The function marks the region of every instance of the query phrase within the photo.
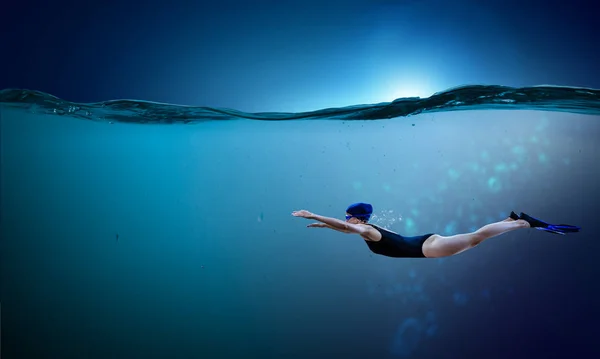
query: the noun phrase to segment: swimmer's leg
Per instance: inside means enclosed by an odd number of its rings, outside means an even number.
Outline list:
[[[517,229],[526,228],[530,228],[529,222],[520,219],[516,220],[510,217],[502,221],[489,224],[484,226],[472,233],[460,234],[449,236],[443,236],[435,234],[429,237],[423,244],[423,254],[428,258],[444,257],[454,255],[476,246],[485,240]]]

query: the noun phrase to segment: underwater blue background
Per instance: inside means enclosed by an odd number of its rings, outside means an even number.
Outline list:
[[[596,111],[589,114],[527,110],[482,110],[442,112],[380,120],[313,119],[269,122],[244,119],[171,125],[97,121],[39,111],[41,106],[24,109],[0,102],[0,189],[2,357],[6,358],[550,358],[596,357],[600,299],[596,258],[600,188],[600,119]],[[77,103],[127,99],[260,112],[296,112],[391,101],[404,96],[425,96],[467,83],[513,86],[553,85],[600,88],[593,5],[581,0],[551,4],[541,1],[309,1],[222,1],[217,3],[37,2],[10,5],[0,24],[3,40],[1,88],[35,89]],[[373,255],[359,238],[321,229],[305,228],[309,221],[290,216],[292,210],[305,209],[341,219],[348,204],[359,201],[374,203],[375,222],[406,235],[467,232],[521,210],[551,222],[580,225],[583,232],[563,237],[528,229],[505,234],[457,256],[443,259],[393,259]]]

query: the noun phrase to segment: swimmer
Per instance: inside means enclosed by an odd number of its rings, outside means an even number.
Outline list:
[[[505,220],[485,225],[474,232],[447,236],[431,233],[417,236],[407,237],[372,224],[368,222],[373,212],[373,205],[366,203],[356,203],[349,206],[346,211],[345,221],[334,218],[321,216],[305,210],[291,212],[293,216],[319,221],[306,226],[314,228],[328,228],[344,233],[360,235],[372,252],[380,255],[397,258],[436,258],[452,256],[463,252],[478,245],[487,239],[515,230],[525,228],[533,228],[546,231],[551,233],[563,235],[569,233],[579,232],[580,228],[576,226],[566,225],[555,225],[547,223],[523,213],[517,215],[514,211]]]

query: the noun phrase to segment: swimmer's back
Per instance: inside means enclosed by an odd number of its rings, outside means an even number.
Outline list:
[[[376,229],[381,235],[381,240],[377,241],[371,241],[365,240],[370,250],[374,253],[385,256],[397,258],[426,258],[422,251],[423,243],[434,233],[418,236],[407,237],[372,224],[367,224]]]

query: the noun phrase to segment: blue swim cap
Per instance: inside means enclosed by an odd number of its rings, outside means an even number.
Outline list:
[[[349,206],[346,211],[349,214],[360,219],[369,220],[371,215],[373,212],[373,208],[371,204],[365,203],[354,203]]]

